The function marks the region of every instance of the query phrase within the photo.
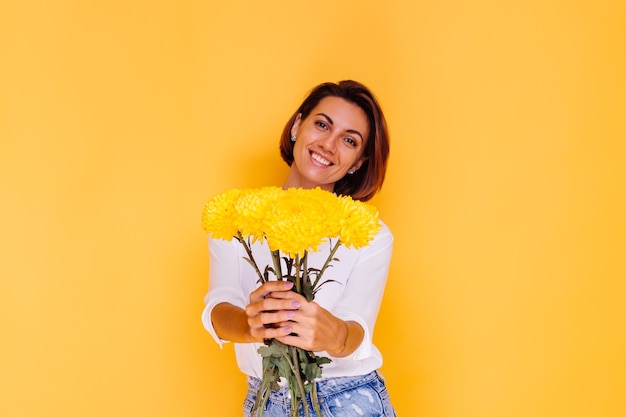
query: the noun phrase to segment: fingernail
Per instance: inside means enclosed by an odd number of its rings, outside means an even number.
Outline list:
[[[285,334],[290,334],[292,332],[292,328],[291,327],[287,327],[283,329],[283,330]]]
[[[293,286],[293,282],[287,281],[284,282],[284,287],[288,289],[291,289]]]
[[[296,313],[293,311],[287,311],[285,314],[286,317],[291,318],[295,317]]]
[[[290,304],[291,307],[295,309],[300,308],[301,304],[300,303],[296,301],[292,301]]]

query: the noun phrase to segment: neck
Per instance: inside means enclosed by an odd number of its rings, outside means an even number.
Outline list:
[[[309,181],[302,177],[296,168],[292,166],[283,185],[283,189],[291,188],[295,188],[312,189],[318,187],[324,190],[332,192],[334,191],[334,183],[328,184],[321,184],[313,181]]]

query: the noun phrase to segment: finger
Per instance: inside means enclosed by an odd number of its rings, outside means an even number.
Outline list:
[[[270,294],[275,292],[277,293],[289,291],[293,287],[293,283],[288,281],[267,281],[259,287],[253,291],[250,295],[250,301],[253,302],[261,300],[265,298]]]
[[[290,290],[288,291],[273,292],[269,295],[273,298],[282,299],[291,299],[298,302],[302,304],[308,303],[307,299],[302,295]]]
[[[289,340],[295,340],[296,343],[300,343],[297,336],[288,336],[292,333],[292,329],[289,327],[278,327],[276,328],[266,328],[261,332],[263,335],[263,339],[276,339],[282,342],[285,338],[289,338]],[[295,346],[298,345],[291,343]]]
[[[269,298],[264,298],[256,302],[250,303],[245,309],[247,316],[252,317],[264,312],[269,312],[289,310],[296,310],[301,307],[300,303],[289,298],[281,299],[271,297]]]
[[[277,293],[272,293],[271,296],[272,299],[290,300],[292,309],[296,309],[300,312],[307,316],[311,316],[313,317],[321,314],[323,309],[316,303],[313,301],[311,302],[307,301],[306,297],[292,291],[287,291],[283,292]]]
[[[262,340],[265,339],[270,339],[274,338],[279,339],[284,337],[292,333],[291,327],[288,326],[284,327],[262,327],[253,329],[254,334],[257,338]]]
[[[273,336],[278,340],[284,344],[293,346],[307,350],[313,350],[307,340],[299,335],[297,335],[291,331],[289,333],[278,336]],[[287,332],[286,328],[281,330],[286,333]]]
[[[291,327],[292,319],[295,318],[296,312],[291,310],[286,311],[280,310],[278,311],[272,311],[262,312],[256,315],[249,317],[248,320],[250,327],[254,327],[267,326],[278,328],[279,327]]]
[[[281,323],[279,327],[282,328],[285,334],[282,336],[276,338],[283,343],[312,351],[320,351],[325,350],[325,346],[330,346],[328,338],[320,337],[319,333],[305,325],[304,326],[298,322]]]

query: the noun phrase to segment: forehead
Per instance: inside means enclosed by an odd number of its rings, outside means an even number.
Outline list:
[[[369,123],[365,112],[357,105],[342,98],[334,96],[329,96],[322,99],[311,112],[311,116],[315,116],[321,114],[328,116],[337,127],[348,129],[355,129],[367,136]]]

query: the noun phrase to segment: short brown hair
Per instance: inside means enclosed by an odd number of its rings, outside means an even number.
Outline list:
[[[367,87],[355,81],[345,80],[338,83],[324,83],[313,88],[307,97],[288,121],[285,126],[280,139],[280,151],[283,159],[290,167],[293,162],[293,152],[294,144],[291,140],[291,129],[298,115],[304,120],[323,98],[332,96],[341,98],[360,107],[366,114],[368,121],[369,133],[363,153],[365,159],[359,170],[352,174],[348,174],[336,182],[334,192],[341,195],[348,195],[357,200],[366,201],[372,198],[382,187],[385,175],[389,153],[389,139],[386,122],[381,108],[375,97]]]

